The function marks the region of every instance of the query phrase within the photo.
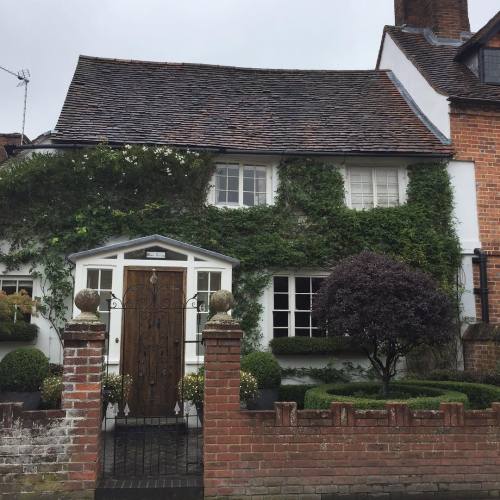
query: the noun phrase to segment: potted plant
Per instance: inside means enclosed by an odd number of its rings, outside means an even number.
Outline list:
[[[185,375],[179,383],[179,395],[181,400],[192,402],[196,408],[198,417],[203,425],[204,411],[204,370],[201,366],[198,372]],[[244,403],[254,398],[257,394],[258,387],[256,378],[247,372],[240,371],[240,401]]]
[[[281,369],[275,357],[270,352],[253,352],[243,357],[241,364],[242,369],[250,373],[256,378],[258,385],[258,395],[254,400],[249,402],[248,409],[263,410],[268,410],[273,409],[275,400],[277,402],[279,395],[279,387],[281,383]]]
[[[125,412],[133,381],[131,375],[127,374],[124,375],[120,374],[105,374],[103,381],[103,394],[102,398],[103,408],[103,417],[106,417],[106,413],[109,403],[115,406],[115,417],[120,411],[129,414]]]
[[[62,376],[55,375],[51,375],[43,380],[41,387],[41,409],[59,409],[61,406],[61,399],[63,387]]]
[[[7,354],[0,363],[0,401],[5,402],[24,402],[24,410],[34,410],[38,409],[41,397],[40,392],[40,388],[43,381],[49,374],[49,362],[47,357],[38,349],[31,347],[23,347],[15,350]]]

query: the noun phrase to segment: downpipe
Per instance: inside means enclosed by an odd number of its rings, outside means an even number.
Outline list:
[[[489,300],[488,277],[487,265],[488,261],[488,257],[486,253],[478,247],[474,251],[475,258],[473,256],[472,262],[479,265],[480,286],[478,288],[474,288],[474,293],[480,296],[481,304],[481,318],[483,323],[489,323]]]

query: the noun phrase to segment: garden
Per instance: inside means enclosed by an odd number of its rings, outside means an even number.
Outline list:
[[[271,352],[256,352],[243,357],[242,367],[257,378],[259,391],[258,397],[247,405],[251,409],[272,409],[274,401],[295,401],[300,409],[328,409],[332,402],[352,403],[357,410],[383,409],[388,402],[405,402],[411,410],[439,409],[441,403],[461,403],[468,409],[483,409],[500,400],[500,372],[484,373],[470,373],[455,369],[455,366],[428,371],[426,362],[419,368],[419,361],[433,350],[448,350],[454,346],[457,329],[454,300],[432,277],[401,262],[373,252],[364,252],[339,262],[323,284],[315,300],[314,313],[319,325],[328,335],[321,338],[282,338],[271,341]],[[368,370],[349,366],[339,369],[330,364],[324,368],[282,369],[273,354],[300,353],[306,361],[307,354],[325,353],[334,354],[349,352],[357,352],[366,356],[372,366]],[[316,380],[317,384],[281,384],[282,375],[286,376],[291,372]]]

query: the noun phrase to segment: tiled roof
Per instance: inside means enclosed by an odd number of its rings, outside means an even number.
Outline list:
[[[409,31],[399,27],[385,26],[385,33],[388,33],[398,46],[413,63],[434,89],[442,94],[452,97],[493,101],[500,101],[500,86],[491,85],[482,83],[479,79],[465,64],[454,60],[460,47],[450,45],[430,43],[423,32]]]
[[[385,154],[447,154],[451,151],[415,114],[386,71],[317,71],[254,69],[192,64],[162,63],[105,59],[81,56],[57,125],[54,138],[58,141],[73,142],[145,143],[218,149],[228,151],[280,153]]]

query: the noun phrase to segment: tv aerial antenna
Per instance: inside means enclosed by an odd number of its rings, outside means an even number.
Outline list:
[[[21,146],[24,141],[24,137],[26,117],[27,102],[28,88],[28,84],[30,81],[30,73],[28,69],[24,69],[20,70],[16,73],[4,67],[0,66],[0,69],[10,74],[15,77],[19,80],[17,87],[24,86],[24,95],[23,116],[22,123]]]

